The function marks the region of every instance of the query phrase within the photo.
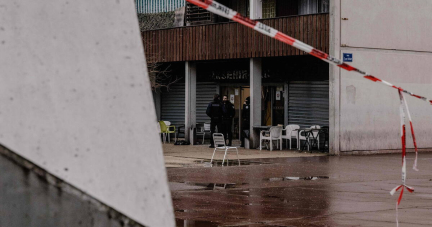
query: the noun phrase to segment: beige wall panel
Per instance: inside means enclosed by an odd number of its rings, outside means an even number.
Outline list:
[[[350,47],[360,47],[386,49],[391,49],[421,51],[425,51],[432,52],[432,42],[430,42],[432,35],[432,0],[413,0],[409,1],[405,0],[342,0],[341,18],[349,18],[341,21],[341,45],[345,44]]]
[[[399,99],[397,90],[375,82],[364,79],[360,74],[341,70],[341,110],[340,115],[341,151],[389,149],[401,149],[400,133]],[[379,78],[387,81],[417,94],[432,98],[432,54],[397,51],[370,50],[355,48],[342,48],[341,53],[353,53],[353,60],[352,65],[366,71]],[[422,148],[432,147],[432,106],[426,102],[405,94],[413,120],[418,146]],[[407,136],[408,146],[413,148],[411,136]],[[408,127],[407,133],[411,132]]]
[[[76,0],[72,1],[62,0],[53,1],[43,0],[26,1],[10,0],[0,0],[0,143],[55,175],[106,204],[147,226],[174,226],[174,217],[161,146],[157,131],[155,114],[140,34],[133,1],[107,0]]]

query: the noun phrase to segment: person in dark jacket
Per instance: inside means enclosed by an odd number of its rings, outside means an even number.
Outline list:
[[[241,141],[241,146],[239,147],[245,147],[245,137],[249,137],[250,123],[250,97],[247,97],[243,105],[242,116],[242,122]]]
[[[209,103],[207,108],[206,113],[211,119],[211,143],[210,148],[214,148],[213,133],[215,133],[215,129],[217,126],[218,132],[222,132],[222,125],[221,127],[222,120],[222,116],[223,112],[222,109],[222,105],[220,101],[220,97],[219,94],[215,94],[212,102]]]
[[[223,128],[222,132],[224,135],[225,139],[228,139],[229,141],[228,146],[231,146],[232,144],[232,123],[235,113],[235,108],[233,104],[228,100],[228,96],[226,95],[223,96],[222,109],[223,112],[222,117],[222,128]]]

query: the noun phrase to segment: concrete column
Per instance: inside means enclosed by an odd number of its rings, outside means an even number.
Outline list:
[[[254,125],[261,125],[261,88],[262,80],[261,82],[262,74],[262,62],[261,58],[251,58],[250,61],[250,109],[251,107],[250,114],[250,140],[251,148],[255,148],[255,147],[259,146],[259,132],[252,129]]]
[[[329,73],[329,140],[329,153],[333,155],[339,155],[340,149],[340,69],[336,66],[330,64]],[[335,57],[340,59],[340,38],[341,26],[340,22],[341,18],[340,11],[341,4],[341,0],[330,0],[330,54]]]
[[[262,0],[250,0],[250,18],[253,19],[261,19],[262,17]]]
[[[191,126],[195,128],[196,122],[196,64],[192,62],[187,61],[185,64],[185,119],[185,139],[190,141],[190,133]]]
[[[288,83],[285,83],[284,86],[284,94],[283,92],[284,96],[284,126],[288,125],[289,111],[288,113],[289,109],[288,107],[289,103],[289,93],[288,95],[289,90],[288,90],[289,88]]]
[[[0,3],[0,144],[37,167],[53,175],[45,179],[64,181],[66,187],[58,188],[59,194],[52,206],[71,204],[71,200],[85,199],[92,203],[96,200],[105,205],[100,208],[114,214],[121,213],[133,220],[124,224],[135,222],[144,226],[175,226],[175,219],[156,119],[143,45],[133,1],[76,0],[72,1],[52,1],[48,0],[28,1],[24,4],[18,0],[7,0]],[[15,210],[13,219],[31,209],[31,215],[39,214],[36,219],[22,215],[27,221],[26,225],[9,225],[4,210],[0,207],[0,226],[53,226],[57,223],[68,223],[69,217],[54,216],[37,209],[37,205],[44,203],[47,208],[48,201],[42,201],[43,196],[52,195],[54,188],[48,185],[40,191],[41,196],[33,194],[35,204]],[[93,206],[85,207],[89,216],[82,219],[93,218]],[[103,227],[111,224],[98,222]],[[0,188],[4,185],[1,177]],[[105,10],[99,10],[102,4]]]

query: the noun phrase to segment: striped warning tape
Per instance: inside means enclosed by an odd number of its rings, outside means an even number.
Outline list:
[[[345,63],[340,60],[312,47],[277,30],[260,22],[252,20],[221,4],[215,1],[211,0],[185,0],[191,3],[208,10],[213,13],[232,20],[251,28],[263,34],[271,37],[294,47],[310,54],[329,63],[333,64],[348,71],[353,71],[362,74],[365,78],[375,82],[380,82],[385,85],[395,88],[402,92],[430,103],[432,106],[432,100],[425,98],[427,97],[420,96],[401,88],[394,85],[388,82],[375,77],[367,73]]]
[[[400,113],[401,129],[402,153],[402,184],[396,187],[390,191],[390,195],[394,195],[394,193],[400,189],[401,189],[401,191],[398,199],[396,205],[396,222],[398,227],[398,207],[401,201],[403,195],[404,189],[405,187],[410,193],[414,192],[414,188],[411,187],[406,185],[406,174],[407,176],[406,169],[406,131],[405,122],[404,105],[406,108],[407,114],[409,117],[412,135],[416,150],[416,157],[413,168],[414,170],[418,171],[417,166],[417,148],[415,140],[414,131],[413,129],[410,115],[406,101],[403,96],[403,93],[399,90],[400,105],[399,109]]]
[[[410,126],[412,137],[415,150],[415,154],[416,154],[413,166],[413,168],[415,171],[419,171],[419,169],[417,167],[418,153],[418,149],[417,147],[415,135],[413,127],[412,120],[409,110],[408,106],[407,101],[403,96],[403,95],[401,96],[405,105],[405,107],[408,117],[410,124]]]

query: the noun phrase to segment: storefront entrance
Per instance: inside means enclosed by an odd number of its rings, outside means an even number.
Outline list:
[[[229,100],[234,105],[235,109],[235,116],[233,120],[233,139],[239,139],[242,125],[241,126],[242,120],[242,114],[241,112],[246,99],[250,95],[250,91],[249,86],[242,86],[238,85],[240,86],[220,86],[220,91],[221,99],[223,95],[227,95]]]

